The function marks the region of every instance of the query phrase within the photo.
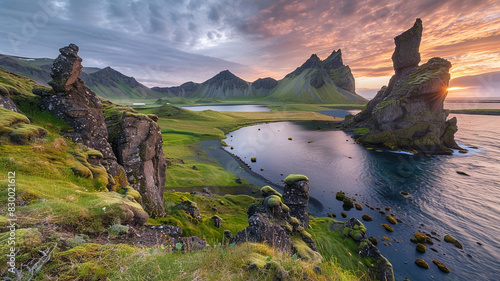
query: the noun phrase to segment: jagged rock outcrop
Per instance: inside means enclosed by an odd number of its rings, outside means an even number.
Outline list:
[[[391,79],[388,86],[384,86],[358,115],[345,117],[344,125],[349,128],[365,128],[358,131],[364,134],[356,140],[364,145],[383,146],[393,150],[401,150],[431,154],[451,154],[453,149],[461,149],[454,140],[454,134],[457,130],[456,117],[446,121],[448,113],[442,106],[446,97],[450,78],[449,70],[451,66],[450,62],[441,58],[432,58],[425,64],[418,66],[420,60],[419,47],[423,29],[421,20],[417,19],[413,27],[395,38],[396,48],[392,57],[395,71],[395,75]]]
[[[79,48],[72,43],[68,46],[60,49],[60,54],[54,62],[51,75],[53,80],[49,84],[53,87],[52,91],[39,90],[35,92],[42,97],[42,105],[49,110],[52,114],[60,117],[74,129],[65,134],[75,141],[98,151],[103,155],[100,161],[107,171],[108,179],[107,188],[112,191],[120,189],[131,190],[130,185],[141,194],[136,199],[142,203],[148,213],[154,216],[164,215],[163,204],[163,195],[166,165],[163,152],[160,128],[151,118],[128,109],[120,110],[114,107],[112,111],[107,113],[107,117],[120,116],[111,120],[115,123],[109,125],[112,133],[108,134],[109,129],[103,113],[103,104],[96,94],[86,86],[79,77],[82,67],[82,60],[78,55]],[[113,146],[108,142],[108,138],[113,140]]]
[[[291,254],[295,251],[299,255],[306,255],[303,245],[314,252],[317,252],[316,245],[311,236],[300,224],[298,219],[290,215],[290,208],[285,204],[282,201],[279,193],[268,186],[262,188],[261,193],[268,195],[259,203],[250,205],[247,210],[249,225],[246,229],[238,232],[234,238],[229,235],[230,240],[239,243],[248,242],[264,242],[274,247],[280,251]],[[315,255],[321,259],[320,254]]]
[[[309,216],[308,212],[309,192],[309,181],[306,176],[302,177],[295,175],[290,175],[284,180],[285,186],[283,194],[283,203],[290,208],[290,215],[298,219],[302,227],[307,228],[309,227]]]
[[[104,111],[106,114],[106,122],[109,134],[109,139],[118,162],[125,170],[126,177],[131,186],[142,195],[143,205],[148,213],[153,216],[164,216],[163,201],[163,197],[165,182],[166,161],[162,146],[163,142],[161,135],[161,129],[154,120],[157,116],[140,114],[128,107],[121,107],[108,102],[104,102]]]
[[[2,86],[0,86],[0,107],[14,112],[18,112],[17,107],[10,97],[9,95],[9,91],[5,88]]]

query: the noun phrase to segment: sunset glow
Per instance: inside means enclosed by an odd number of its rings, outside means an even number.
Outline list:
[[[410,27],[416,18],[422,18],[424,29],[420,50],[423,64],[432,57],[440,57],[450,60],[453,65],[451,72],[452,78],[491,72],[500,70],[500,5],[496,0],[476,1],[449,0],[445,1],[426,0],[418,1],[346,1],[342,0],[326,1],[309,0],[299,1],[254,1],[230,0],[221,5],[220,1],[152,1],[131,0],[118,3],[107,0],[90,0],[81,5],[79,1],[59,0],[47,0],[45,10],[27,0],[2,1],[0,12],[0,53],[31,57],[55,57],[59,47],[72,42],[80,46],[85,66],[105,67],[109,65],[127,75],[132,76],[148,86],[173,86],[188,81],[202,82],[226,68],[245,80],[252,81],[264,77],[282,78],[299,66],[314,53],[324,60],[334,49],[342,49],[344,63],[350,66],[359,89],[378,89],[387,82],[385,78],[393,74],[391,56],[394,49],[394,37]],[[22,33],[35,14],[48,10],[47,20],[29,34]]]

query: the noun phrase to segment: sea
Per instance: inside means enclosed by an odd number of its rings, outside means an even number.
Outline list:
[[[382,150],[369,150],[355,142],[349,134],[336,128],[335,124],[308,122],[282,122],[262,124],[242,128],[226,135],[227,151],[243,160],[257,173],[275,184],[283,186],[282,180],[289,174],[305,174],[310,180],[310,195],[320,203],[310,205],[310,211],[318,217],[333,213],[341,220],[342,202],[335,199],[335,192],[342,191],[363,205],[364,209],[360,211],[353,209],[346,211],[348,217],[360,218],[365,213],[375,218],[369,222],[362,221],[367,228],[367,235],[378,238],[378,248],[393,264],[396,280],[427,280],[500,280],[500,116],[457,114],[449,115],[458,119],[458,131],[455,136],[457,143],[469,151],[464,154],[457,151],[452,155],[425,156]],[[433,239],[434,245],[427,245],[427,253],[417,253],[415,243],[409,242],[415,232],[424,232]],[[449,109],[500,108],[500,104],[473,104],[446,104]],[[388,232],[380,225],[387,222],[385,214],[391,214],[402,221],[393,226],[395,232]],[[444,235],[451,235],[463,245],[463,250],[443,240]],[[450,269],[451,273],[443,273],[432,262],[435,258]],[[414,262],[416,258],[423,259],[430,265],[430,269],[418,268]],[[335,109],[331,115],[346,114]],[[256,163],[249,161],[251,157],[256,157]]]

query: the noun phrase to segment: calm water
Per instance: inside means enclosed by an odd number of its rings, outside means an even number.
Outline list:
[[[187,109],[194,111],[200,111],[209,110],[227,112],[261,112],[270,111],[272,110],[263,105],[205,105],[201,106],[189,106],[181,107]]]
[[[447,109],[457,110],[464,109],[500,109],[500,102],[487,102],[489,103],[484,102],[480,103],[474,102],[466,102],[468,103],[462,102],[445,102],[444,107]]]
[[[264,124],[243,128],[228,134],[226,141],[235,150],[227,150],[239,156],[249,164],[255,172],[278,184],[289,173],[305,174],[310,178],[311,195],[321,201],[323,209],[310,210],[321,216],[334,211],[340,220],[341,203],[335,199],[335,192],[342,191],[356,198],[358,202],[367,203],[374,207],[392,207],[390,212],[405,222],[394,226],[394,233],[387,233],[380,224],[387,223],[385,216],[365,206],[364,211],[350,210],[348,216],[360,219],[363,213],[371,215],[375,221],[364,222],[368,229],[368,235],[379,238],[379,249],[394,265],[396,280],[403,280],[405,276],[413,280],[499,280],[500,272],[500,136],[498,132],[500,116],[456,115],[458,119],[459,130],[455,137],[463,147],[476,146],[480,149],[470,149],[470,153],[447,156],[422,157],[395,153],[370,151],[354,143],[352,139],[342,131],[330,129],[316,130],[318,124],[285,122]],[[435,243],[425,254],[416,253],[414,244],[409,241],[415,231],[424,231],[441,240],[448,233],[463,243],[464,250],[460,250],[448,243],[434,239]],[[433,258],[439,260],[450,268],[451,274],[443,274],[432,262]],[[414,263],[415,258],[422,258],[430,264],[429,270],[418,268]],[[382,235],[390,236],[392,245],[382,246]],[[410,192],[411,196],[404,199],[400,191]],[[457,171],[467,172],[470,176],[458,175]],[[249,162],[250,157],[257,157],[257,163]]]

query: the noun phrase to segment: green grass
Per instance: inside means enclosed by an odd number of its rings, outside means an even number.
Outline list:
[[[450,110],[450,113],[459,114],[466,114],[485,115],[500,115],[500,109],[464,109],[460,110]]]

